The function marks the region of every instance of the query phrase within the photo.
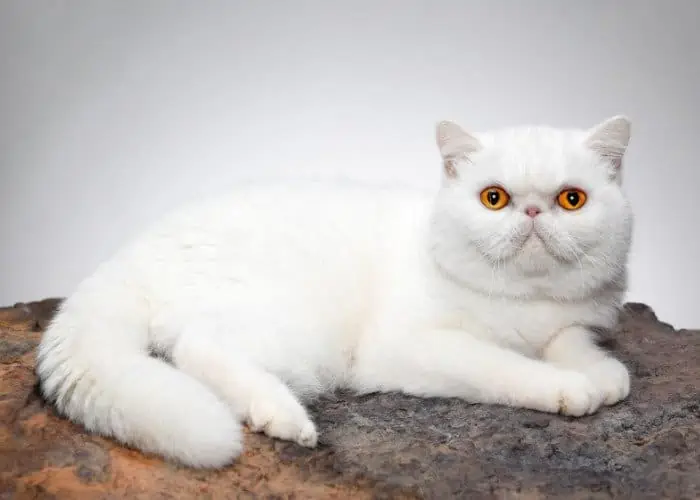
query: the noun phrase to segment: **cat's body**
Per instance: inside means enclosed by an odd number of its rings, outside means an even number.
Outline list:
[[[236,457],[242,448],[238,419],[273,436],[315,446],[317,433],[300,400],[340,386],[363,392],[397,390],[417,395],[459,397],[475,402],[505,404],[581,416],[626,397],[630,387],[626,368],[595,347],[588,327],[614,327],[625,290],[625,267],[631,232],[631,212],[619,189],[619,159],[610,155],[611,147],[627,142],[618,117],[589,132],[536,129],[474,138],[444,123],[439,138],[447,173],[442,190],[436,195],[403,190],[336,186],[324,183],[254,187],[173,214],[106,262],[68,298],[40,344],[38,369],[44,392],[69,417],[92,430],[194,466],[222,466]],[[588,190],[588,207],[568,212],[547,201],[572,185]],[[508,187],[510,203],[503,209],[486,208],[478,192],[495,184]],[[162,353],[174,366],[148,356],[149,350]]]

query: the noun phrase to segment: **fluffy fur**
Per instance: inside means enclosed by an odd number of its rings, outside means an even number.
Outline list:
[[[168,217],[100,267],[67,299],[39,345],[38,370],[44,393],[62,413],[92,431],[194,467],[220,467],[236,459],[243,447],[239,421],[269,435],[314,447],[318,434],[301,401],[340,386],[361,392],[398,391],[420,396],[457,397],[473,402],[508,405],[580,417],[628,396],[630,379],[625,366],[595,346],[590,327],[614,327],[625,289],[625,273],[633,216],[620,187],[621,160],[629,138],[629,121],[617,116],[589,130],[562,130],[544,127],[518,128],[473,136],[449,121],[437,125],[437,142],[444,160],[444,183],[437,193],[314,184],[247,187],[226,198],[190,207]],[[566,211],[554,203],[558,193],[569,186],[585,190],[589,200],[580,210]],[[499,184],[512,196],[509,205],[492,211],[480,202],[480,191]],[[526,214],[533,206],[541,212],[535,218]]]

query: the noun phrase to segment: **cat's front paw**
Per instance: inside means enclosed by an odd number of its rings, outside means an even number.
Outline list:
[[[603,395],[603,404],[608,405],[612,405],[624,399],[629,395],[630,389],[630,376],[628,370],[624,364],[614,358],[608,357],[586,368],[585,373]]]
[[[603,395],[596,385],[585,375],[581,373],[572,371],[563,371],[554,382],[556,389],[554,392],[555,402],[554,400],[553,410],[564,415],[579,417],[579,416],[588,415],[596,412],[602,403],[603,399]]]

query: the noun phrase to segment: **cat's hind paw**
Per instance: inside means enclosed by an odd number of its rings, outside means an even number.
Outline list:
[[[313,448],[318,444],[318,434],[314,424],[307,415],[305,410],[299,402],[290,398],[285,401],[276,401],[272,399],[261,399],[252,403],[246,420],[250,429],[255,432],[261,432],[270,437],[295,442],[304,447]]]
[[[306,424],[301,429],[296,442],[301,445],[310,448],[316,447],[318,440],[318,436],[316,428],[314,424],[311,420],[308,420]]]

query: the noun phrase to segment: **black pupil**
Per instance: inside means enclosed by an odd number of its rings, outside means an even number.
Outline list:
[[[495,205],[498,204],[500,198],[500,194],[496,191],[490,191],[488,194],[488,200],[491,205]]]
[[[578,205],[579,201],[579,195],[576,191],[572,191],[567,194],[567,201],[573,206],[574,206]]]

